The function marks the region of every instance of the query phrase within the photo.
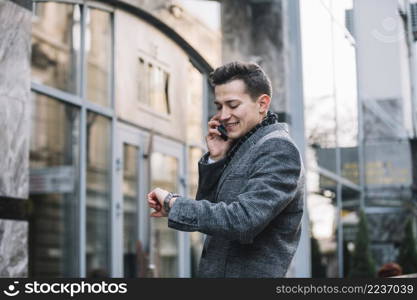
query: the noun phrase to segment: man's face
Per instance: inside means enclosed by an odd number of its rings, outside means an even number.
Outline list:
[[[219,120],[225,127],[228,133],[228,137],[231,139],[237,139],[243,136],[255,126],[262,121],[263,115],[260,111],[260,106],[259,101],[253,101],[249,94],[246,91],[246,87],[244,81],[239,79],[237,79],[224,84],[215,86],[215,104],[217,108],[217,115]]]

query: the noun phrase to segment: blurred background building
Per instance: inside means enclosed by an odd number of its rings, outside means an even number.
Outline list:
[[[0,3],[0,149],[3,154],[0,159],[0,277],[38,276],[56,277],[194,277],[204,238],[200,233],[177,232],[168,228],[166,220],[150,220],[145,194],[155,185],[194,198],[198,182],[197,161],[206,150],[204,140],[207,120],[214,113],[213,94],[207,79],[213,68],[233,60],[259,62],[271,78],[274,92],[271,110],[277,113],[281,121],[289,123],[291,132],[305,159],[307,171],[307,197],[301,242],[287,276],[312,277],[310,236],[317,239],[327,277],[347,277],[357,227],[359,210],[363,209],[368,217],[372,252],[378,266],[396,260],[407,216],[416,219],[417,145],[417,115],[415,38],[417,34],[417,8],[413,1],[401,0],[116,0],[91,1],[79,0],[52,1],[6,0]]]
[[[411,218],[415,224],[416,214],[416,105],[415,78],[416,66],[415,55],[416,5],[411,1],[386,0],[382,1],[365,0],[321,1],[302,1],[304,78],[306,136],[308,143],[307,152],[309,167],[309,210],[313,236],[318,239],[326,267],[327,277],[344,277],[349,275],[351,258],[354,247],[360,208],[367,215],[371,252],[377,268],[388,262],[397,261],[400,244],[403,238],[406,219]]]

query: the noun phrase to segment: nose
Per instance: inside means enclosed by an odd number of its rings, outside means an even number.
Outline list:
[[[220,113],[220,120],[221,122],[226,120],[230,118],[230,112],[228,108],[224,106],[223,107]]]

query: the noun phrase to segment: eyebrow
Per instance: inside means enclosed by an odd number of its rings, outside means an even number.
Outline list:
[[[238,99],[232,99],[224,101],[225,104],[235,101],[239,101],[240,103],[240,100]],[[214,102],[217,106],[218,103],[218,105],[222,105],[222,103],[218,102],[220,101],[214,100]]]

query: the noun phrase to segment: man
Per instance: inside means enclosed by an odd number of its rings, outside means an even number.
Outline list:
[[[268,112],[272,94],[270,81],[262,69],[256,64],[233,62],[220,67],[210,74],[210,80],[215,92],[216,115],[208,122],[209,128],[206,140],[209,152],[204,155],[199,163],[199,182],[196,201],[156,188],[148,194],[148,205],[156,210],[150,216],[157,217],[168,217],[168,227],[182,231],[197,231],[207,234],[199,266],[199,277],[281,277],[285,275],[296,249],[300,236],[300,226],[303,210],[304,182],[302,162],[298,151],[288,134],[285,124],[278,123],[276,115]],[[228,138],[225,142],[217,128],[220,124],[226,127]]]

